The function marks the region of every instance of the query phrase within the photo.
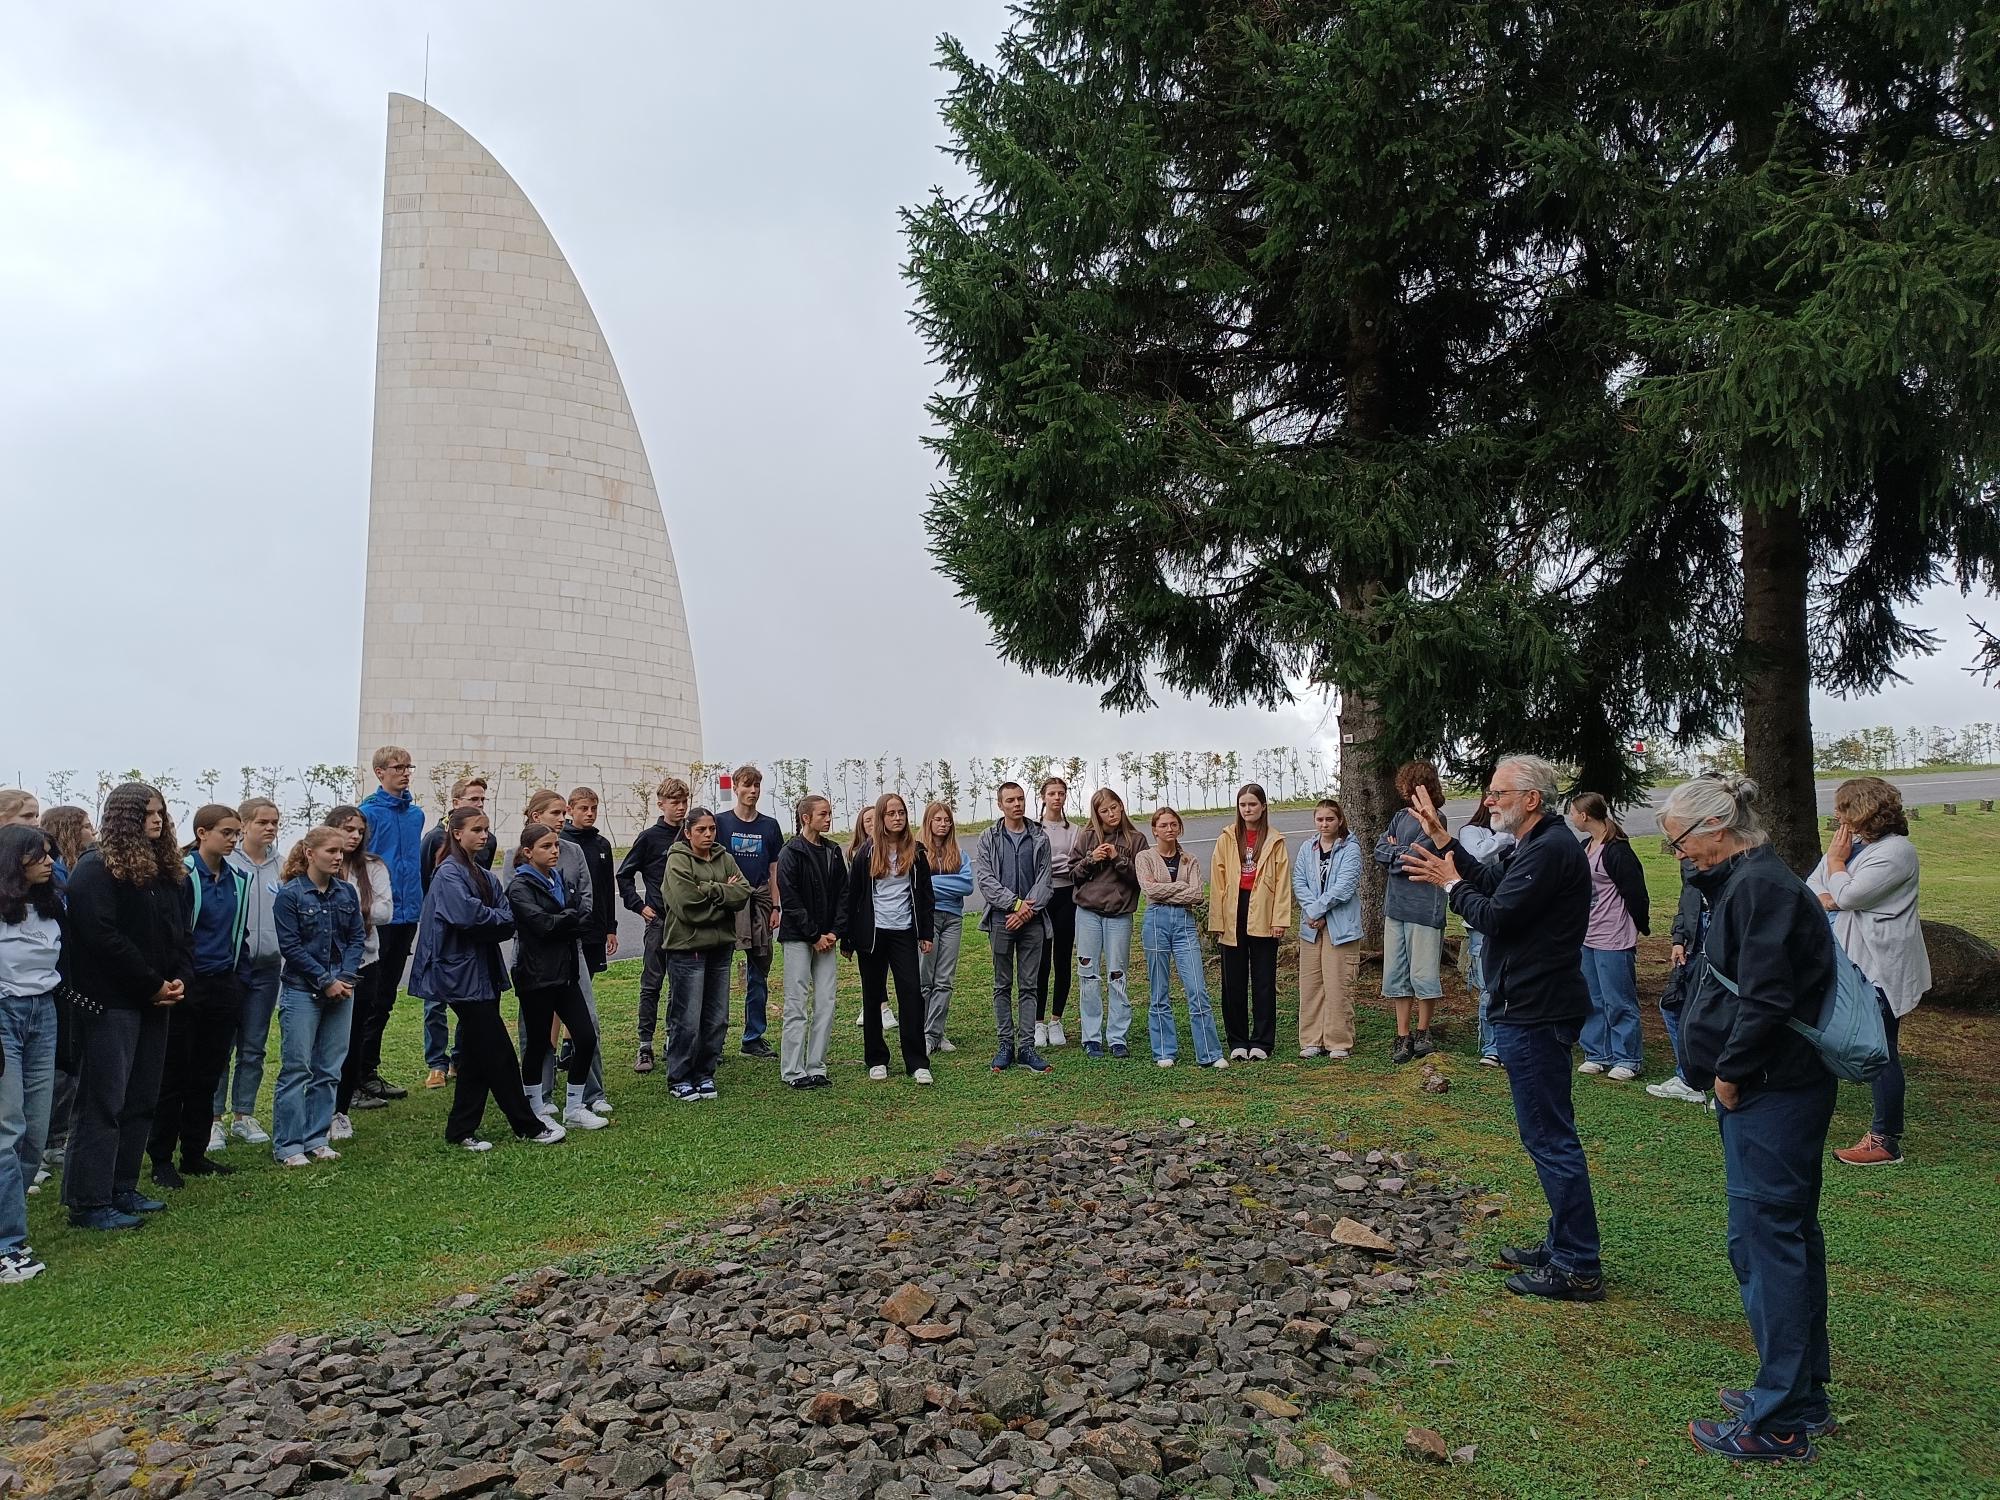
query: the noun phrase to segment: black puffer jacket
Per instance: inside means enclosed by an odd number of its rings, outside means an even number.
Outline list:
[[[165,878],[143,887],[115,880],[94,847],[81,858],[68,883],[63,963],[68,981],[86,997],[105,1006],[138,1008],[151,1005],[162,984],[192,974],[192,892],[177,861],[173,871],[183,879]]]
[[[1744,1089],[1803,1087],[1823,1080],[1828,1073],[1814,1046],[1785,1023],[1791,1017],[1815,1024],[1834,979],[1834,941],[1827,915],[1809,889],[1766,844],[1690,877],[1709,903],[1710,915],[1698,975],[1690,976],[1681,1013],[1681,1059],[1687,1084],[1705,1090],[1719,1077]],[[1740,993],[1731,994],[1708,969],[1719,970],[1736,984]]]

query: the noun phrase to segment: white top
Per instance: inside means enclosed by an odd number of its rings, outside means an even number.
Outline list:
[[[365,932],[363,967],[375,963],[380,955],[379,925],[390,921],[393,916],[393,895],[391,873],[380,857],[370,854],[365,856],[369,873],[372,902],[362,913]],[[343,874],[343,878],[355,892],[358,900],[360,895],[358,883]]]
[[[1917,853],[1908,837],[1890,834],[1878,841],[1858,845],[1841,874],[1830,874],[1824,856],[1806,881],[1813,893],[1831,895],[1835,903],[1833,923],[1836,939],[1866,977],[1883,991],[1894,1015],[1900,1017],[1912,1011],[1932,985],[1932,973],[1918,912],[1919,872]]]
[[[1516,841],[1514,834],[1497,831],[1489,827],[1468,824],[1460,828],[1454,836],[1462,848],[1482,863],[1488,861],[1503,849],[1513,846]]]
[[[60,926],[55,919],[42,916],[30,907],[20,923],[0,923],[0,997],[19,998],[45,995],[54,991],[59,981],[58,962],[61,949]]]

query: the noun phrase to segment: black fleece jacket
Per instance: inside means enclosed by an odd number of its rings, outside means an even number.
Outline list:
[[[670,824],[663,816],[638,836],[617,868],[616,879],[620,899],[627,909],[637,914],[649,906],[657,914],[664,914],[666,906],[663,890],[667,856],[673,845],[683,837],[683,825]],[[643,880],[643,895],[637,887]]]
[[[1817,899],[1768,844],[1743,852],[1690,878],[1711,905],[1700,974],[1689,981],[1681,1014],[1681,1061],[1686,1082],[1704,1090],[1719,1078],[1745,1089],[1796,1088],[1823,1081],[1828,1071],[1812,1044],[1785,1024],[1792,1017],[1814,1024],[1835,977],[1834,941],[1830,924]],[[1731,994],[1709,969],[1719,970],[1736,984],[1740,993]]]
[[[591,881],[592,913],[584,934],[586,940],[594,935],[599,939],[617,931],[617,914],[614,849],[609,839],[597,828],[581,828],[566,822],[561,836],[566,841],[575,844],[584,855]]]
[[[1538,1025],[1581,1021],[1589,1013],[1589,997],[1579,960],[1591,905],[1591,879],[1587,855],[1562,818],[1544,815],[1514,844],[1482,863],[1454,839],[1446,846],[1461,879],[1449,892],[1449,904],[1484,940],[1480,961],[1488,992],[1488,1018],[1493,1024]]]

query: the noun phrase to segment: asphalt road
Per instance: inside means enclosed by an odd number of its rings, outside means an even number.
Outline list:
[[[1976,801],[1987,798],[2000,799],[2000,772],[1969,772],[1889,777],[1909,803],[1929,805],[1947,801]],[[1668,795],[1664,789],[1653,792],[1648,804],[1620,810],[1620,822],[1629,835],[1658,836],[1657,808]],[[1205,861],[1216,837],[1230,819],[1220,815],[1190,817],[1182,841]],[[1289,838],[1312,833],[1314,824],[1310,809],[1278,810],[1271,815],[1274,830]],[[635,958],[640,956],[644,925],[636,915],[621,909],[619,930],[620,958]],[[1447,803],[1448,820],[1455,829],[1470,814],[1476,804],[1468,798]],[[1822,813],[1830,813],[1838,780],[1818,781],[1818,800]],[[968,903],[968,911],[980,910],[976,894]]]

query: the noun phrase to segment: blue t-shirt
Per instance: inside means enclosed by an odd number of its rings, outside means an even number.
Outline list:
[[[784,844],[784,836],[779,824],[773,817],[761,815],[750,821],[744,821],[731,808],[716,815],[718,845],[732,856],[747,883],[753,887],[767,886],[772,866]]]

